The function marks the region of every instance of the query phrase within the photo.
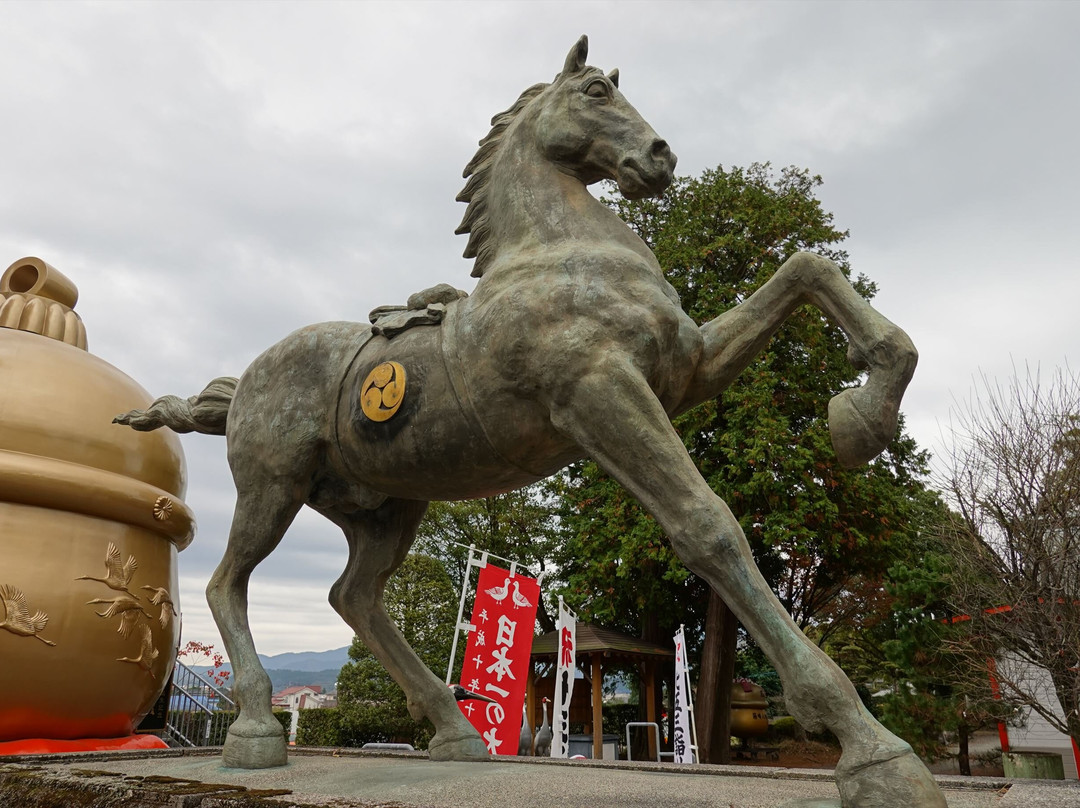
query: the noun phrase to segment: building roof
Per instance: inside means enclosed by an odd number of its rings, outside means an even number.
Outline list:
[[[308,689],[315,694],[322,694],[322,687],[318,685],[304,685],[302,686],[294,686],[288,687],[274,694],[272,698],[284,698]]]
[[[612,630],[589,624],[578,622],[576,629],[577,641],[576,655],[598,652],[604,652],[608,655],[632,658],[651,657],[674,657],[674,649],[652,643]],[[534,638],[531,657],[553,657],[557,655],[558,643],[557,630]]]

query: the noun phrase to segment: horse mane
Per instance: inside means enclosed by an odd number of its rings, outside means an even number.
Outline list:
[[[539,83],[525,90],[509,109],[492,117],[492,130],[480,141],[478,150],[463,172],[463,177],[467,178],[467,183],[455,200],[468,203],[464,216],[455,233],[459,235],[468,233],[470,237],[462,257],[476,259],[471,273],[472,277],[481,278],[493,257],[493,250],[489,240],[490,232],[488,212],[489,180],[492,166],[505,132],[532,100],[541,94],[551,84]]]

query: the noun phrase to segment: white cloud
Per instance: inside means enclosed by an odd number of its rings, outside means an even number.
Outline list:
[[[369,310],[441,281],[472,288],[459,237],[461,172],[493,114],[509,106],[525,86],[553,77],[578,34],[589,32],[593,64],[621,68],[623,90],[680,156],[680,173],[761,160],[804,166],[824,176],[823,203],[852,234],[848,245],[855,267],[879,283],[881,310],[912,333],[923,356],[904,409],[915,437],[931,447],[954,395],[964,395],[978,370],[1008,375],[1014,361],[1055,366],[1077,356],[1075,228],[1080,168],[1074,143],[1080,111],[1068,92],[1080,76],[1080,56],[1073,43],[1080,7],[1057,3],[651,3],[7,4],[0,29],[0,261],[38,254],[77,281],[91,349],[156,393],[193,394],[215,375],[238,375],[257,354],[300,325],[323,320],[365,318]],[[352,634],[326,604],[326,593],[345,560],[345,543],[336,528],[308,514],[256,573],[251,618],[263,653],[340,647]],[[186,638],[207,640],[213,631],[201,589],[224,549],[233,499],[223,439],[184,436],[200,536],[180,557]]]

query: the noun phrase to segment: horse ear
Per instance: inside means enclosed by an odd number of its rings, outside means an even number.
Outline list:
[[[581,71],[586,65],[586,60],[588,53],[588,39],[587,35],[582,35],[569,52],[566,58],[562,73],[565,75],[571,75]]]
[[[607,76],[612,83],[616,88],[619,86],[619,72],[618,67],[610,71]]]

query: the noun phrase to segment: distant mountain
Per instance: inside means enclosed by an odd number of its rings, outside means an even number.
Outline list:
[[[316,685],[321,686],[324,692],[336,692],[336,684],[340,668],[334,668],[321,671],[300,671],[285,669],[271,669],[267,671],[271,679],[273,691],[277,692],[288,687],[297,686]]]
[[[336,680],[341,667],[348,662],[348,646],[321,652],[290,652],[269,656],[260,654],[259,658],[271,679],[272,685],[275,692],[290,686],[321,685],[326,693],[336,690]],[[224,671],[232,672],[232,665],[227,662],[220,667]],[[195,666],[196,670],[201,673],[205,672],[207,666]]]
[[[290,652],[269,656],[260,654],[259,659],[267,670],[309,671],[313,672],[331,670],[338,670],[349,661],[348,654],[348,646],[321,652]]]

